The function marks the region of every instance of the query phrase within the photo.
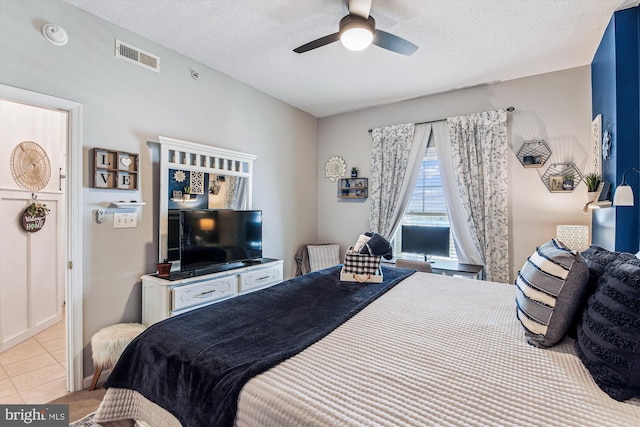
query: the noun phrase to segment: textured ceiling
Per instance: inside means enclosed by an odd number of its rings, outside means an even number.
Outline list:
[[[62,0],[116,24],[221,72],[320,118],[336,114],[476,85],[507,80],[590,64],[605,29],[614,11],[638,5],[639,0],[373,0],[371,15],[376,19],[376,28],[396,34],[419,46],[418,52],[409,57],[393,53],[374,46],[360,52],[347,51],[339,42],[302,54],[291,52],[298,46],[337,31],[340,19],[348,13],[344,0]]]

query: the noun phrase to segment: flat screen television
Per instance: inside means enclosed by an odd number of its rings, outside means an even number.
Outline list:
[[[181,271],[192,271],[224,264],[243,262],[262,258],[262,211],[256,210],[180,210],[180,265]]]
[[[401,236],[402,240],[401,251],[405,253],[414,253],[424,255],[426,261],[430,255],[449,257],[450,235],[450,227],[431,226],[402,225]]]

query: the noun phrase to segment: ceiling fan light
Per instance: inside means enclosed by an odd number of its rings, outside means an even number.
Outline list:
[[[366,19],[360,16],[350,14],[341,19],[340,24],[340,41],[346,48],[353,51],[357,51],[365,49],[372,43],[375,30],[375,20],[370,16]]]
[[[340,39],[344,47],[348,49],[353,51],[357,51],[362,50],[366,48],[372,43],[373,37],[373,33],[367,28],[359,27],[355,26],[342,32]]]

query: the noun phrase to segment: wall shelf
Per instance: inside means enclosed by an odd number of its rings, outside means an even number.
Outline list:
[[[182,197],[184,198],[170,198],[170,200],[174,202],[185,203],[193,203],[198,202],[198,199],[196,198],[186,198]]]
[[[368,178],[342,178],[338,180],[338,184],[337,197],[340,199],[366,199],[368,196]]]
[[[554,193],[559,192],[573,192],[584,178],[582,174],[574,163],[570,162],[566,163],[552,163],[540,178],[549,191]],[[572,175],[574,176],[572,189],[563,189],[563,177],[567,175]]]
[[[146,205],[146,203],[144,202],[111,202],[112,205],[118,208],[130,208],[142,206]]]
[[[516,155],[524,168],[542,168],[551,155],[551,151],[545,140],[528,140],[530,141],[525,141],[518,151]]]

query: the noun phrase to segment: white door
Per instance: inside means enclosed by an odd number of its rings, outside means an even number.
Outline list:
[[[68,112],[0,100],[0,352],[8,349],[62,320],[65,289],[66,250],[67,246],[65,185],[60,176],[65,174],[68,131]],[[26,231],[23,225],[23,213],[33,199],[50,209],[42,228],[34,232]]]

